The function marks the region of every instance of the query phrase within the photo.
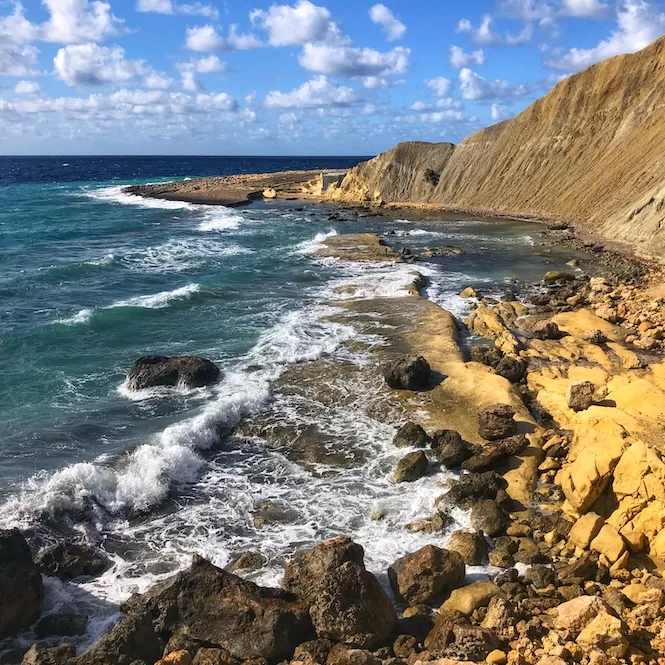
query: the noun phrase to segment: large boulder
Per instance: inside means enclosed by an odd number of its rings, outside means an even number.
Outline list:
[[[627,629],[620,619],[606,612],[601,612],[586,625],[577,638],[577,644],[588,651],[597,650],[612,658],[623,658],[628,650],[629,644],[627,637]]]
[[[462,468],[471,472],[480,472],[490,470],[496,467],[498,463],[507,457],[520,454],[529,444],[528,439],[523,435],[515,435],[498,441],[484,445],[471,457],[462,463]]]
[[[512,383],[519,383],[525,377],[527,368],[526,363],[522,360],[513,356],[504,356],[496,366],[495,369],[498,375],[506,379]]]
[[[463,440],[460,434],[453,430],[443,429],[435,432],[432,437],[431,446],[437,461],[444,466],[448,468],[454,468],[460,466],[464,460],[470,457],[473,453],[471,444]]]
[[[193,388],[206,386],[218,381],[221,375],[220,369],[211,361],[198,356],[159,356],[155,355],[139,357],[133,364],[127,376],[127,385],[130,390],[138,390],[162,386],[173,387]]]
[[[506,488],[507,484],[503,478],[493,471],[485,471],[487,472],[466,474],[451,482],[448,492],[437,499],[435,505],[439,508],[453,508],[457,507],[468,508],[475,500],[484,499],[494,499],[499,491]]]
[[[599,614],[607,611],[607,606],[602,599],[596,596],[583,595],[561,604],[551,611],[554,616],[554,624],[556,629],[569,632],[574,638]]]
[[[481,565],[488,555],[489,550],[489,546],[483,534],[479,532],[472,532],[459,530],[452,533],[446,547],[448,550],[457,552],[461,555],[466,565],[471,565],[476,566]]]
[[[27,542],[17,530],[0,531],[0,639],[13,635],[25,629],[39,619],[43,608],[44,594],[42,579],[34,562]]]
[[[433,545],[428,545],[415,552],[408,554],[395,561],[388,570],[388,574],[391,587],[396,597],[405,601],[411,605],[426,604],[438,599],[445,593],[458,586],[465,576],[465,566],[463,558],[459,553],[440,548]]]
[[[583,411],[591,407],[594,404],[595,386],[591,381],[580,381],[570,384],[567,395],[567,401],[569,408],[576,412]]]
[[[500,589],[494,582],[481,580],[454,590],[446,601],[442,604],[442,609],[446,611],[458,611],[466,615],[471,615],[476,609],[487,606],[492,598],[501,593]]]
[[[322,543],[316,547],[292,559],[287,566],[282,583],[282,587],[308,602],[313,602],[318,594],[318,587],[328,573],[348,562],[354,563],[364,569],[364,551],[362,546],[345,537],[340,537]]]
[[[426,455],[423,451],[414,451],[404,456],[398,463],[393,474],[393,479],[395,483],[408,482],[412,482],[418,480],[426,474],[428,466],[428,459]]]
[[[69,644],[63,644],[54,647],[50,647],[39,644],[35,644],[26,652],[23,658],[22,665],[69,665],[73,660],[76,654],[76,650],[74,646]]]
[[[470,520],[471,524],[476,530],[481,531],[489,536],[494,536],[503,532],[506,528],[508,523],[505,515],[497,505],[495,501],[488,499],[476,501],[471,505],[470,516]]]
[[[321,638],[327,638],[347,645],[364,649],[373,649],[383,644],[396,628],[398,620],[396,611],[391,601],[375,577],[358,564],[350,561],[332,570],[324,577],[319,586],[317,596],[310,609],[310,615],[317,634]]]
[[[387,384],[394,389],[419,390],[427,388],[429,384],[431,370],[427,361],[421,356],[404,356],[386,365],[383,372]]]
[[[427,446],[430,442],[430,438],[422,427],[416,423],[412,422],[408,422],[400,427],[393,439],[393,444],[397,447],[407,447],[422,448]]]
[[[472,362],[478,362],[493,368],[496,368],[504,357],[504,354],[501,350],[494,346],[473,346],[470,350],[470,358]]]
[[[490,441],[507,438],[515,434],[517,430],[517,424],[514,418],[516,412],[514,408],[507,404],[495,404],[482,410],[479,415],[479,432],[480,436]]]
[[[109,559],[98,551],[86,545],[70,541],[63,541],[41,549],[35,557],[35,562],[41,573],[47,576],[56,577],[62,580],[70,580],[82,577],[93,577],[101,574],[111,567],[111,563]]]
[[[547,319],[546,321],[540,321],[535,324],[532,329],[532,334],[534,338],[541,340],[559,340],[566,335],[561,331],[556,323]]]

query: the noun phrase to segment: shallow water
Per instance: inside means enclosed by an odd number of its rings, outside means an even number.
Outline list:
[[[422,221],[383,217],[357,218],[333,207],[299,202],[256,203],[237,209],[147,200],[123,194],[120,184],[183,175],[182,165],[122,168],[113,162],[108,181],[100,181],[99,164],[76,166],[82,172],[74,179],[40,163],[37,177],[22,179],[16,166],[0,188],[0,369],[3,375],[0,391],[4,429],[0,447],[0,527],[17,526],[27,530],[35,544],[71,533],[83,534],[110,554],[116,565],[98,580],[78,585],[47,582],[48,611],[85,607],[93,619],[84,645],[105,629],[117,614],[117,603],[185,564],[195,551],[223,566],[244,550],[261,551],[269,564],[252,578],[267,584],[278,584],[284,560],[298,549],[335,535],[351,535],[366,547],[369,568],[381,575],[393,559],[439,537],[406,533],[403,525],[430,512],[444,474],[431,475],[403,490],[389,480],[399,453],[390,446],[395,427],[372,417],[372,400],[381,390],[367,350],[382,344],[380,320],[369,330],[337,315],[343,298],[402,297],[411,279],[412,266],[364,266],[311,257],[328,234],[364,231],[381,233],[396,247],[459,246],[463,254],[419,263],[417,267],[431,278],[426,295],[461,317],[467,305],[457,294],[469,283],[497,296],[512,282],[528,283],[571,258],[568,252],[544,253],[539,244],[540,227],[525,223],[455,220]],[[205,355],[221,365],[225,379],[213,389],[128,393],[123,386],[125,372],[135,357],[149,353]],[[258,437],[219,437],[253,414],[273,418],[328,447],[330,458],[313,462]],[[317,360],[327,365],[325,390],[313,380],[289,391],[278,380],[296,365]],[[278,519],[257,525],[253,517],[266,500],[284,508]],[[287,168],[311,168],[310,163],[293,163]],[[360,285],[352,296],[342,287]],[[370,519],[378,511],[386,514],[383,520]]]

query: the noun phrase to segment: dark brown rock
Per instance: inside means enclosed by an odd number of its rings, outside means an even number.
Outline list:
[[[447,493],[438,498],[435,505],[442,508],[469,507],[474,500],[481,499],[494,499],[499,491],[507,486],[506,481],[492,470],[480,473],[465,474],[450,483],[450,487]]]
[[[482,410],[479,416],[479,432],[480,436],[490,441],[506,438],[516,434],[517,424],[514,420],[515,410],[512,406],[505,404],[495,404]]]
[[[428,460],[426,454],[422,451],[414,451],[406,455],[398,462],[393,475],[394,482],[398,483],[405,482],[412,482],[418,480],[426,474],[428,465]]]
[[[465,531],[458,530],[452,533],[450,538],[446,546],[448,550],[456,552],[460,554],[465,564],[474,566],[481,565],[488,556],[489,546],[485,538],[482,533]]]
[[[421,356],[404,356],[387,365],[384,369],[384,377],[388,385],[393,389],[422,390],[428,387],[431,373],[430,367],[426,360]]]
[[[595,385],[590,381],[580,381],[571,384],[568,391],[568,407],[577,412],[586,410],[594,404]]]
[[[476,501],[471,505],[470,520],[472,525],[475,529],[484,533],[490,536],[494,536],[505,531],[508,523],[505,515],[499,508],[495,502],[489,499]]]
[[[327,661],[327,665],[381,665],[381,661],[373,654],[368,650],[364,649],[352,648],[342,644],[336,644],[329,653]]]
[[[555,570],[547,566],[541,565],[533,565],[527,569],[524,575],[525,581],[530,584],[536,589],[543,589],[551,585],[555,585],[557,581],[557,576]]]
[[[519,383],[526,376],[526,364],[523,360],[510,356],[506,356],[500,360],[495,369],[498,374],[512,383]]]
[[[43,638],[53,636],[79,636],[86,633],[89,618],[85,615],[66,613],[60,613],[58,614],[51,614],[44,617],[37,623],[34,630],[36,637]]]
[[[138,390],[160,386],[193,388],[206,386],[218,381],[221,375],[220,369],[211,361],[198,356],[142,356],[135,361],[127,375],[127,385],[130,390]]]
[[[460,660],[469,661],[482,661],[488,656],[490,652],[498,648],[499,644],[499,640],[495,632],[481,627],[459,624],[453,627],[453,631],[454,639],[452,643],[444,652],[445,656]]]
[[[371,649],[384,644],[397,625],[397,615],[394,606],[376,578],[362,567],[354,562],[348,562],[330,571],[320,583],[317,595],[310,609],[310,615],[318,636],[340,642],[355,647]]]
[[[433,654],[441,653],[454,640],[454,634],[453,629],[455,625],[465,622],[466,618],[461,612],[441,609],[437,617],[434,626],[426,638],[424,644],[427,651]]]
[[[395,561],[388,570],[388,574],[391,587],[395,596],[411,604],[429,603],[438,599],[446,592],[455,588],[465,577],[465,565],[460,553],[449,551],[432,545],[428,545],[413,553],[408,554]]]
[[[26,652],[21,665],[71,665],[76,654],[74,645],[64,644],[54,647],[49,647],[39,644],[35,644]]]
[[[39,619],[43,608],[44,591],[41,577],[32,557],[29,546],[23,536],[16,530],[0,531],[0,639],[20,632]]]
[[[48,576],[56,577],[62,580],[70,580],[82,577],[94,577],[101,574],[112,566],[110,560],[98,551],[86,545],[70,541],[62,541],[51,546],[41,549],[35,557],[35,562],[41,573]]]
[[[533,337],[540,340],[557,340],[562,338],[564,334],[559,328],[557,324],[549,320],[544,321],[539,321],[533,326],[532,331]]]
[[[248,571],[260,569],[265,565],[267,561],[266,557],[259,553],[255,552],[245,552],[238,557],[231,565],[229,568],[229,572],[234,573],[241,571]]]
[[[320,665],[325,665],[329,654],[334,645],[333,641],[328,639],[311,640],[300,645],[295,649],[293,660],[298,661],[311,661]]]
[[[224,649],[212,647],[203,647],[196,651],[193,657],[193,661],[192,665],[240,665],[240,661],[234,658]]]
[[[393,444],[397,447],[410,447],[419,448],[426,447],[430,442],[430,438],[421,426],[413,422],[408,422],[400,427],[393,439]]]
[[[470,350],[470,359],[474,362],[478,362],[493,368],[496,368],[504,356],[504,353],[496,347],[492,346],[491,347],[485,346],[473,346]]]
[[[529,444],[528,439],[522,434],[508,437],[483,446],[479,448],[478,452],[462,463],[462,468],[471,472],[480,472],[489,470],[496,467],[497,464],[507,457],[520,454]]]
[[[434,433],[431,442],[431,447],[438,463],[448,468],[454,468],[460,466],[462,462],[471,456],[473,451],[471,446],[468,442],[464,441],[459,433],[453,430],[439,430]]]

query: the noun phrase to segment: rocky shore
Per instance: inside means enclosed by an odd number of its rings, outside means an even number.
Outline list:
[[[456,473],[431,499],[431,515],[404,527],[425,534],[431,543],[398,559],[377,577],[365,568],[363,545],[341,537],[296,555],[286,566],[281,588],[263,588],[241,577],[263,563],[260,555],[249,551],[225,571],[196,556],[190,568],[125,603],[121,620],[87,652],[80,654],[66,641],[85,631],[86,616],[41,613],[44,600],[43,574],[65,580],[95,577],[111,564],[104,556],[81,543],[62,542],[33,554],[20,532],[0,533],[0,637],[9,637],[31,626],[46,642],[5,654],[0,662],[30,665],[381,665],[492,663],[518,665],[665,663],[665,447],[665,289],[657,267],[589,278],[579,271],[552,271],[525,293],[507,292],[502,299],[485,298],[479,285],[469,284],[462,293],[473,309],[464,323],[419,294],[426,281],[414,264],[412,295],[400,299],[348,300],[343,307],[355,316],[380,314],[393,330],[388,344],[376,351],[372,372],[380,376],[388,403],[384,416],[398,428],[393,444],[405,452],[393,472],[393,481],[404,486],[439,467]],[[156,385],[202,385],[219,380],[219,370],[203,358],[146,357],[136,361],[127,380],[137,388]],[[375,235],[361,234],[329,238],[317,256],[391,264],[415,260],[408,254],[397,254]],[[452,512],[467,514],[469,527],[451,532]],[[467,575],[474,566],[485,566],[486,575]]]

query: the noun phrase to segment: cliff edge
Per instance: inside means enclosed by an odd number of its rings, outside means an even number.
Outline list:
[[[660,255],[665,247],[665,48],[665,35],[638,53],[611,58],[565,80],[515,118],[473,133],[459,144],[406,142],[353,169],[328,195],[331,200],[355,202],[417,203],[506,214],[528,215],[580,223],[610,239],[627,243],[641,254]]]

